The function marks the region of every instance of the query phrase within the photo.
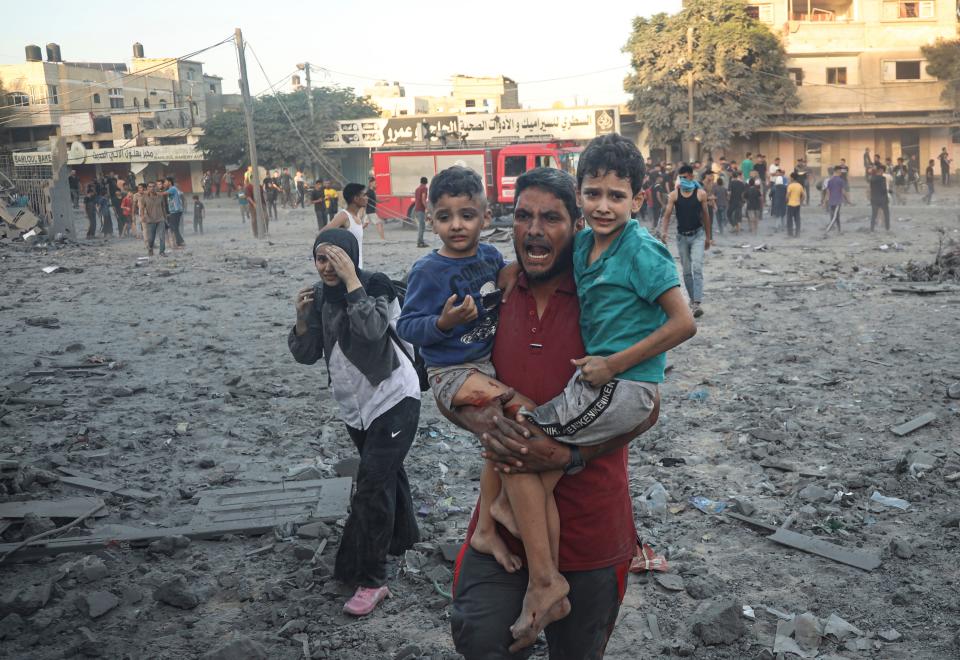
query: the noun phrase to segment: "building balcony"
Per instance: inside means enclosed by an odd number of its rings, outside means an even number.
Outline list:
[[[821,22],[791,21],[784,26],[784,46],[787,54],[817,54],[859,52],[865,42],[868,27],[862,22]]]

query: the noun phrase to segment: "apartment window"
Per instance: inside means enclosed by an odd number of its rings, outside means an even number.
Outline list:
[[[111,109],[122,109],[124,106],[124,100],[122,97],[118,98],[112,97],[108,100],[110,100],[110,105]]]
[[[93,96],[93,103],[96,104],[100,104],[101,102],[101,98],[99,93],[95,93]]]
[[[899,60],[897,61],[884,61],[882,64],[882,81],[887,82],[910,81],[930,80],[933,78],[924,71],[924,60]]]
[[[802,86],[803,82],[803,68],[788,68],[788,74],[793,80],[797,86]]]
[[[149,99],[145,97],[143,101],[143,107],[144,109],[148,109],[150,108],[150,104]]]
[[[216,85],[214,84],[210,84],[209,87],[210,92],[212,93],[216,93]]]
[[[847,85],[847,72],[846,67],[828,67],[826,71],[827,73],[827,84],[836,85]]]
[[[465,107],[470,108],[475,108],[476,106],[476,100],[474,99],[466,99],[465,102]]]
[[[167,103],[165,99],[161,99],[159,103],[160,103],[160,109],[162,110],[166,110],[167,108]]]
[[[920,80],[921,76],[921,70],[920,61],[897,61],[895,64],[895,80]]]
[[[192,69],[188,69],[187,72],[187,79],[192,81],[193,79],[194,81],[194,72]]]
[[[789,0],[789,12],[790,20],[808,22],[845,22],[853,20],[854,16],[853,5],[853,0]]]
[[[761,22],[768,23],[773,23],[773,9],[771,3],[763,3],[761,4],[754,4],[746,6],[747,15],[752,18]]]
[[[51,105],[55,105],[59,104],[58,93],[58,87],[55,85],[47,85],[47,103]]]
[[[133,140],[133,124],[123,124],[123,138],[126,140]]]
[[[30,105],[29,95],[22,92],[13,92],[8,95],[8,101],[10,105],[21,107],[26,107]]]
[[[882,17],[886,20],[913,19],[931,19],[935,17],[935,4],[934,0],[884,0]]]

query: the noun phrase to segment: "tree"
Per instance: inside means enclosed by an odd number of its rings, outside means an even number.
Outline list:
[[[311,123],[308,101],[305,91],[279,94],[280,101],[274,96],[253,99],[253,113],[259,164],[269,168],[293,164],[304,165],[314,162],[315,158],[304,141],[308,142],[314,151],[320,152],[321,135],[332,128],[337,119],[354,119],[379,116],[377,108],[364,98],[356,97],[351,90],[325,87],[313,89],[315,121]],[[222,112],[209,119],[204,126],[204,134],[199,141],[199,146],[209,158],[225,163],[249,163],[247,136],[243,114],[239,112]],[[291,125],[291,119],[302,135],[303,139]],[[282,108],[289,112],[289,121]]]
[[[661,13],[648,18],[638,17],[624,51],[630,53],[634,72],[625,79],[624,89],[633,95],[631,106],[649,131],[652,144],[667,144],[675,140],[698,140],[704,148],[726,147],[737,134],[747,136],[759,127],[769,124],[774,116],[785,114],[799,103],[795,85],[785,66],[786,56],[781,42],[765,25],[748,16],[745,0],[687,0],[681,12],[672,16]],[[694,131],[688,131],[688,73],[692,70],[694,78]],[[693,44],[692,59],[687,53],[688,28],[692,28]]]
[[[941,95],[941,99],[952,106],[955,111],[960,109],[960,40],[951,40],[937,39],[934,44],[921,46],[921,53],[928,63],[926,69],[927,73],[939,79],[945,83],[945,87]]]

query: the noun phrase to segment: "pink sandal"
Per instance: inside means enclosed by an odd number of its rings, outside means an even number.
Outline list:
[[[385,585],[377,588],[372,588],[358,587],[354,595],[344,606],[343,611],[354,616],[364,616],[371,613],[376,607],[381,602],[386,598],[391,596],[389,590]]]

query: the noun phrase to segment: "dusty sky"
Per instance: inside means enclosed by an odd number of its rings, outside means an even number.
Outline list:
[[[170,0],[160,4],[90,0],[82,5],[58,3],[55,12],[44,2],[5,3],[0,29],[0,64],[24,62],[24,45],[60,43],[64,61],[130,62],[133,42],[143,42],[146,57],[182,56],[230,37],[239,26],[263,65],[266,77],[248,51],[248,68],[253,93],[265,91],[271,82],[287,92],[297,63],[305,60],[328,71],[313,74],[314,84],[337,84],[361,91],[377,78],[404,83],[408,95],[442,95],[448,93],[451,74],[486,75],[503,74],[517,81],[523,106],[547,107],[555,100],[604,103],[626,100],[621,83],[628,70],[628,57],[621,52],[630,32],[633,16],[679,11],[681,0],[613,0],[597,5],[597,14],[585,13],[591,5],[583,2],[557,3],[490,0],[465,4],[432,0],[421,2],[329,0],[314,4],[231,2]],[[232,45],[223,45],[193,57],[204,63],[204,72],[222,76],[224,92],[238,92],[236,54]]]

